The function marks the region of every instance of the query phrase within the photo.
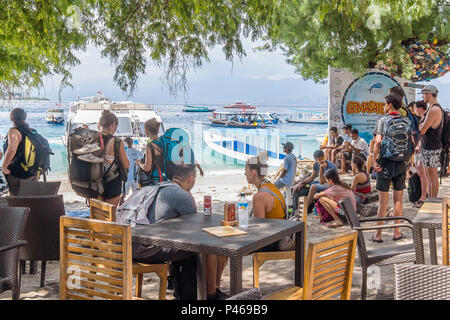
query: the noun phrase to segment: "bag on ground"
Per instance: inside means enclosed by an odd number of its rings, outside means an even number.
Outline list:
[[[170,268],[173,279],[174,289],[174,295],[177,300],[197,300],[197,271],[196,258],[192,257],[187,259],[178,261],[171,262]]]
[[[413,173],[408,180],[408,188],[407,188],[409,200],[411,202],[415,202],[419,200],[421,196],[422,192],[421,187],[421,183],[419,175],[417,173]]]

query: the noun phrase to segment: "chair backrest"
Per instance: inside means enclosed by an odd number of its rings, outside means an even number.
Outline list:
[[[357,235],[357,231],[352,231],[328,240],[317,242],[313,242],[309,244],[303,291],[303,300],[322,300],[329,299],[335,296],[340,296],[340,300],[349,300],[351,295],[351,288]]]
[[[443,251],[442,255],[443,259],[443,265],[448,266],[450,265],[450,210],[450,198],[448,197],[444,197],[442,203],[443,206],[442,211],[443,220],[442,227],[442,247]]]
[[[25,239],[28,243],[19,249],[19,257],[23,260],[48,260],[50,261],[59,259],[59,218],[65,214],[63,195],[52,195],[50,196],[8,196],[6,199],[10,207],[26,207],[30,208],[30,214],[25,229]]]
[[[450,300],[450,267],[446,266],[413,264],[394,264],[394,300]]]
[[[91,198],[90,201],[90,218],[105,221],[116,222],[116,206],[96,199]]]
[[[306,205],[308,196],[302,197],[304,198],[300,202],[301,198],[299,198],[298,205],[298,216],[300,220],[304,222],[304,242],[305,246],[307,244],[306,239],[307,241],[307,209],[308,209]]]
[[[124,300],[132,299],[132,260],[131,237],[131,226],[118,224],[117,223],[64,216],[60,221],[60,299],[64,300],[69,299],[94,300],[101,299]]]
[[[12,244],[20,240],[24,240],[24,233],[25,227],[29,214],[29,208],[0,207],[0,247]],[[18,259],[17,251],[19,248],[9,250],[0,253],[0,278],[8,278],[17,275],[17,257]],[[0,292],[4,291],[0,285]]]
[[[21,180],[19,186],[17,196],[38,196],[57,195],[60,187],[61,181],[51,182],[42,182],[31,180]]]
[[[350,198],[347,197],[339,202],[339,207],[343,210],[346,217],[352,229],[356,227],[361,227],[359,220],[351,202]],[[365,243],[365,239],[362,231],[358,231],[358,235],[357,239],[359,260],[361,265],[365,265],[365,263],[367,256],[367,251]]]

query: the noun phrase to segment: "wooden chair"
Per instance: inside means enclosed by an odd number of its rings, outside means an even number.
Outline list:
[[[102,221],[63,216],[60,220],[60,299],[91,300],[105,299],[110,300],[132,300],[132,261],[131,226]]]
[[[136,276],[136,297],[142,298],[143,274],[148,273],[156,273],[160,279],[159,298],[161,300],[165,300],[167,283],[167,275],[168,265],[167,263],[159,264],[148,264],[136,262],[133,262],[132,267],[132,274]],[[96,199],[90,199],[90,218],[95,219],[112,222],[116,222],[116,206],[110,204]]]
[[[327,240],[309,244],[308,253],[306,261],[306,270],[303,288],[294,286],[264,297],[265,300],[325,300],[337,296],[342,300],[350,300],[351,294],[351,288],[354,262],[357,240],[357,231],[352,231],[334,238]]]
[[[257,252],[253,253],[253,285],[255,288],[259,288],[259,270],[262,265],[267,261],[272,260],[295,260],[295,253],[294,249],[289,251],[285,251],[263,252]],[[304,242],[306,246],[306,233],[307,213],[307,209],[305,205],[307,197],[303,197],[303,203],[299,200],[297,217],[303,221],[305,226],[304,235]]]
[[[443,218],[442,229],[442,247],[443,251],[442,253],[443,261],[443,265],[445,266],[449,266],[450,264],[450,209],[450,198],[448,197],[444,197],[443,200],[443,207],[442,214]]]

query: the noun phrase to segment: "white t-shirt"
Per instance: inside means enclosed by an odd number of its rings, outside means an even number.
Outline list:
[[[369,147],[366,141],[360,137],[359,136],[357,140],[353,140],[352,138],[351,145],[361,151],[358,151],[362,153],[367,157],[369,154]]]

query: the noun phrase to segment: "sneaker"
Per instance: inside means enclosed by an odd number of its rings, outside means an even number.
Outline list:
[[[80,148],[73,151],[74,154],[79,155],[91,153],[101,150],[101,149],[98,145],[94,143],[95,144],[87,144]]]
[[[85,154],[78,156],[78,158],[79,160],[91,163],[101,163],[103,162],[103,158],[101,158],[97,157],[90,153],[89,154]]]
[[[217,301],[218,300],[225,300],[229,298],[231,296],[226,294],[219,288],[216,288]]]

